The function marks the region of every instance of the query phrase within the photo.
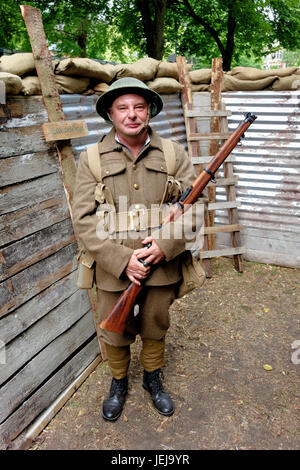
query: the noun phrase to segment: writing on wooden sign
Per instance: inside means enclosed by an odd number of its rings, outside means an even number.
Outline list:
[[[63,121],[44,123],[42,126],[46,142],[47,141],[65,140],[74,138],[83,137],[88,135],[88,130],[86,122],[83,120],[74,120],[72,121]]]

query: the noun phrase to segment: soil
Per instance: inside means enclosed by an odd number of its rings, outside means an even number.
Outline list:
[[[164,371],[164,386],[173,399],[176,410],[172,417],[163,417],[154,410],[149,394],[142,387],[142,369],[139,363],[140,339],[132,346],[132,358],[129,374],[130,389],[122,415],[115,423],[105,422],[101,415],[101,404],[110,386],[111,376],[106,362],[100,364],[36,439],[32,445],[31,450],[193,450],[282,449],[287,450],[300,449],[300,390],[299,386],[300,364],[300,270],[244,261],[244,273],[236,272],[230,259],[217,258],[212,261],[212,276],[201,289],[197,289],[172,305],[171,312],[172,325],[168,331]]]

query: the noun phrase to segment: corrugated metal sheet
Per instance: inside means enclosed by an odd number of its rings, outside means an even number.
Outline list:
[[[257,115],[257,120],[248,130],[241,144],[232,152],[235,157],[234,170],[239,179],[237,186],[237,200],[241,202],[239,209],[239,218],[244,227],[242,234],[242,240],[247,249],[246,259],[289,266],[300,267],[300,116],[299,112],[300,96],[299,91],[274,92],[270,91],[256,91],[254,92],[230,92],[222,94],[227,108],[232,111],[232,116],[228,119],[230,131],[235,129],[238,123],[243,117],[244,112],[251,111]],[[221,244],[230,245],[230,239],[219,235],[218,239]],[[217,197],[220,201],[225,199],[225,191],[218,188]],[[225,223],[225,217],[219,217],[218,222]]]

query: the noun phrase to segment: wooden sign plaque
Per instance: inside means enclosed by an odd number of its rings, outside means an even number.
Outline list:
[[[86,122],[83,120],[75,120],[71,121],[64,121],[52,122],[44,123],[42,126],[45,138],[47,142],[51,141],[64,140],[81,137],[88,136],[88,130]]]

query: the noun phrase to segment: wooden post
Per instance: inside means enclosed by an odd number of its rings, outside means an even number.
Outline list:
[[[230,233],[232,245],[235,248],[241,247],[241,239],[240,232],[241,228],[237,228],[237,230],[234,230]],[[235,225],[239,223],[238,208],[234,207],[228,210],[228,216],[229,224]],[[242,252],[237,254],[233,254],[233,261],[235,269],[239,272],[243,272],[243,263]],[[233,163],[231,162],[224,162],[223,166],[224,172],[224,178],[234,178]],[[227,201],[236,201],[236,190],[235,185],[227,185],[226,188]],[[227,120],[222,120],[221,125],[221,131],[226,132],[228,131],[228,124]],[[225,109],[225,104],[221,104],[224,111]]]
[[[196,117],[187,117],[187,111],[191,111],[193,107],[192,87],[191,80],[187,66],[185,57],[179,56],[176,58],[179,74],[179,81],[183,86],[181,97],[182,106],[184,113],[186,131],[187,137],[188,153],[191,158],[201,156],[200,141],[196,141],[190,140],[190,134],[197,134],[197,124]],[[203,261],[206,273],[206,277],[211,277],[210,260],[205,258]],[[204,250],[208,250],[208,235],[204,234]],[[202,171],[203,165],[199,164],[195,166],[197,175]],[[205,226],[209,225],[209,215],[206,211],[205,218]]]
[[[221,89],[223,76],[222,63],[222,58],[213,58],[212,61],[211,93],[211,102],[210,107],[212,111],[216,111],[221,109]],[[211,133],[220,133],[220,117],[211,117],[210,128]],[[209,151],[209,155],[215,155],[219,149],[220,145],[218,140],[210,140]],[[213,185],[208,188],[208,193],[209,199],[212,203],[216,202],[216,189]],[[210,250],[215,250],[215,236],[213,232],[212,234],[208,235],[208,245]],[[209,226],[212,227],[214,226],[214,222],[215,212],[210,210],[209,215]]]
[[[65,121],[65,116],[62,107],[62,103],[57,88],[52,64],[52,60],[48,48],[40,10],[29,5],[21,5],[20,7],[27,29],[32,49],[35,65],[41,88],[45,107],[47,111],[49,122],[54,122]],[[62,172],[62,179],[69,208],[71,218],[72,220],[72,203],[77,169],[74,155],[70,139],[64,140],[56,140],[55,144],[59,158]],[[97,318],[96,303],[96,292],[94,288],[89,291],[89,297],[91,305],[101,353],[103,359],[107,358],[104,345],[99,339],[99,319]]]

